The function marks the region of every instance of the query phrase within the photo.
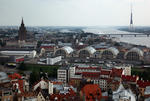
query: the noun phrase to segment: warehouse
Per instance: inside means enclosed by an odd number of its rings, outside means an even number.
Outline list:
[[[59,48],[57,49],[54,54],[56,55],[54,56],[62,56],[62,58],[69,57],[70,57],[71,53],[73,53],[74,50],[70,47],[69,46],[65,46],[61,48]]]
[[[93,47],[89,46],[87,47],[82,49],[78,51],[78,56],[82,58],[91,57],[93,57],[93,55],[96,51]]]
[[[32,51],[0,51],[1,56],[2,55],[11,56],[24,56],[30,58],[34,58],[36,55],[36,51],[34,50]]]
[[[102,51],[101,56],[102,59],[112,59],[116,58],[117,54],[118,56],[119,50],[118,49],[114,47],[109,47],[111,48],[105,49],[106,50]]]
[[[130,49],[130,50],[126,52],[124,57],[126,60],[137,61],[142,60],[144,55],[143,51],[141,49],[137,48],[134,48]]]

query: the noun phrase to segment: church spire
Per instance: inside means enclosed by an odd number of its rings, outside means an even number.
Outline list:
[[[26,35],[27,33],[26,28],[24,24],[23,18],[22,16],[21,27],[20,25],[18,33],[19,41],[26,41]]]
[[[22,16],[22,20],[21,24],[25,25],[24,24],[23,18]]]

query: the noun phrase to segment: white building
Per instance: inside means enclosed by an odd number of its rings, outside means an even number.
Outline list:
[[[36,55],[36,51],[34,50],[32,51],[0,51],[0,54],[10,56],[26,56],[30,58],[34,58]]]
[[[110,68],[114,67],[113,68],[119,69],[123,69],[123,75],[131,75],[131,69],[132,65],[128,64],[112,64],[110,63],[106,65]]]
[[[56,56],[58,57],[51,58],[47,58],[46,60],[48,65],[54,65],[56,63],[61,61],[62,59],[62,57],[60,56]]]
[[[68,82],[69,78],[69,70],[66,68],[59,68],[57,71],[57,77],[58,81],[65,82],[65,83]]]
[[[10,81],[7,74],[4,72],[0,72],[0,83],[9,82]]]
[[[35,86],[34,84],[33,89],[35,92],[38,88],[39,86],[40,88],[41,89],[48,89],[48,93],[51,94],[53,94],[53,82],[43,80],[39,81]]]
[[[49,94],[53,94],[53,83],[49,82],[48,83],[48,90]]]
[[[69,68],[69,74],[70,78],[73,78],[75,76],[75,72],[76,68],[77,67],[73,66]]]
[[[48,83],[44,80],[42,80],[36,84],[33,88],[34,91],[40,86],[41,89],[48,89]]]
[[[99,85],[102,90],[107,90],[108,85],[107,81],[109,80],[107,79],[100,78],[98,83],[94,83],[96,84],[100,84]]]
[[[144,95],[150,95],[150,86],[148,86],[145,88]]]
[[[123,69],[123,75],[129,75],[130,77],[131,73],[131,65],[127,65],[123,64],[124,65],[116,66],[114,67],[118,69]]]
[[[72,43],[63,43],[59,41],[58,44],[58,46],[72,46]]]
[[[131,90],[132,89],[125,89],[121,83],[119,87],[116,91],[113,92],[113,100],[116,101],[136,101],[136,98],[134,94]]]

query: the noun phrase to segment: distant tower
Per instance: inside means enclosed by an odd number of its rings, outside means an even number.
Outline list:
[[[24,24],[23,17],[22,19],[21,26],[19,27],[18,36],[18,41],[21,42],[25,42],[26,40],[26,36],[27,32]]]
[[[129,31],[134,31],[133,20],[133,14],[132,7],[132,3],[131,5],[131,13],[130,20],[130,24]]]

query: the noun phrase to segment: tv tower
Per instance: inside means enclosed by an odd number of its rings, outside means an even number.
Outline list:
[[[132,3],[131,4],[131,11],[130,20],[130,24],[129,31],[134,31],[133,20],[133,14]]]

